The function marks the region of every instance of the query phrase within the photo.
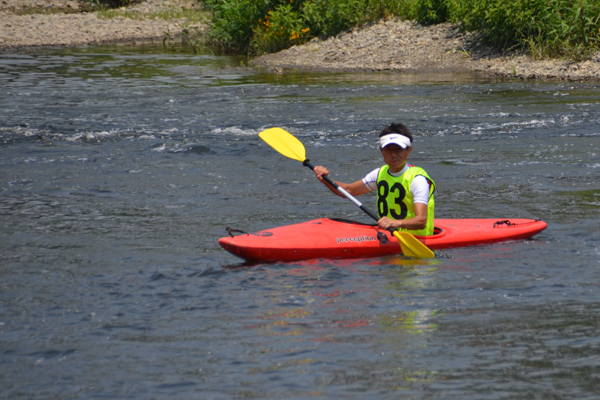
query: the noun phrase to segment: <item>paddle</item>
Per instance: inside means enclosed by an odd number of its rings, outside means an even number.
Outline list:
[[[314,167],[305,156],[305,149],[302,143],[295,137],[283,129],[275,127],[266,130],[259,133],[259,137],[284,156],[302,162],[304,166],[308,167],[314,171]],[[431,250],[412,235],[407,232],[399,231],[389,228],[389,230],[399,241],[402,251],[404,255],[416,258],[434,258],[435,256]],[[323,176],[324,180],[336,189],[377,222],[379,220],[378,216],[365,207],[363,204],[327,176]]]

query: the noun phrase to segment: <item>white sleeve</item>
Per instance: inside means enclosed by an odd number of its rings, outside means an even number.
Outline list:
[[[413,180],[411,184],[411,192],[413,196],[414,203],[419,203],[428,204],[430,193],[430,187],[428,182],[426,178],[421,175],[417,175]]]
[[[372,191],[376,190],[377,188],[377,181],[380,168],[376,168],[363,178],[363,183]]]

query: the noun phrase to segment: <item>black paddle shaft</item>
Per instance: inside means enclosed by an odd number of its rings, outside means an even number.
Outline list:
[[[321,177],[329,184],[339,191],[356,205],[364,212],[376,221],[380,221],[379,220],[378,216],[368,209],[359,201],[344,189],[340,187],[337,183],[332,180],[329,176],[326,175]],[[309,168],[314,171],[314,167],[307,158],[306,160],[303,161],[303,165]],[[389,228],[389,231],[393,233],[395,231],[393,228]]]

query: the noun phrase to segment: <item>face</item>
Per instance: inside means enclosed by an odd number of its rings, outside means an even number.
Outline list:
[[[407,159],[411,152],[412,146],[404,149],[398,145],[394,144],[389,144],[381,150],[382,155],[386,164],[390,167],[390,172],[399,172],[403,168],[407,161]]]

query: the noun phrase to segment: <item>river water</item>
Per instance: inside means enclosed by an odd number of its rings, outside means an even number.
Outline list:
[[[311,399],[398,398],[425,399],[594,399],[600,395],[600,87],[599,83],[537,83],[451,75],[261,73],[246,68],[240,59],[147,47],[94,47],[0,53],[0,397],[15,399],[86,398],[171,399]],[[541,218],[550,226],[531,240],[445,250],[433,260],[412,260],[401,257],[340,261],[325,260],[249,265],[220,248],[217,242],[227,227],[254,231],[326,216],[368,221],[368,217],[346,200],[334,196],[299,163],[281,156],[258,138],[257,132],[277,125],[302,140],[313,163],[327,166],[336,180],[355,181],[382,163],[375,136],[389,122],[405,122],[416,136],[410,163],[424,167],[437,183],[437,218]],[[362,199],[374,209],[373,196]]]

